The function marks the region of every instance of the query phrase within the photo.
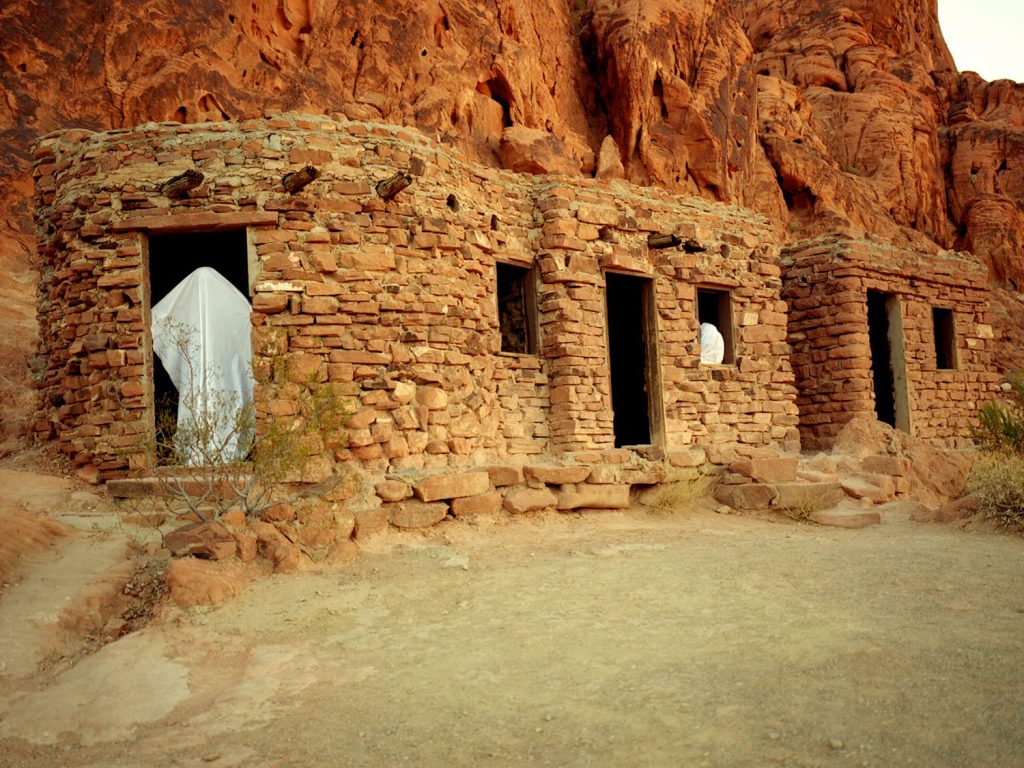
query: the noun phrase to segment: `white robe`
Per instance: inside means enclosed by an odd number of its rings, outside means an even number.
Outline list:
[[[243,412],[251,416],[253,396],[251,304],[220,272],[208,267],[200,267],[180,282],[151,310],[153,347],[179,392],[177,451],[181,460],[190,465],[244,460],[253,439],[249,418],[239,419]],[[190,425],[197,425],[195,434],[203,436],[202,444],[187,436]]]
[[[701,363],[706,364],[722,364],[725,350],[724,339],[717,327],[709,323],[701,323],[700,328],[700,345]]]

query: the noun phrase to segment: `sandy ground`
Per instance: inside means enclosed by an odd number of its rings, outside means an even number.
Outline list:
[[[478,524],[450,523],[426,535],[386,533],[354,564],[328,572],[269,577],[251,584],[240,598],[216,609],[169,610],[154,623],[77,662],[26,675],[0,675],[0,766],[233,766],[673,766],[1024,766],[1024,540],[1003,534],[912,523],[897,511],[887,513],[882,525],[854,531],[680,509],[671,514],[625,513],[556,516]],[[0,598],[0,624],[19,585],[37,579],[32,563]],[[60,552],[76,551],[62,539]]]

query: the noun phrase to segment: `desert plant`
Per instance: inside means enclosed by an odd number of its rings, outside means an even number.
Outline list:
[[[987,455],[973,467],[968,478],[967,488],[978,500],[978,507],[987,517],[1002,525],[1024,531],[1024,371],[1009,377],[1010,392],[1007,398],[988,402],[979,408],[978,423],[973,429],[973,436],[978,445]]]
[[[989,518],[1004,526],[1020,531],[1024,531],[1024,452],[999,451],[990,453],[973,467],[968,479],[967,490],[978,499],[978,508]]]
[[[188,515],[204,520],[216,519],[233,507],[242,510],[246,516],[257,516],[277,499],[275,492],[285,483],[301,480],[306,464],[328,446],[340,443],[351,408],[340,385],[321,382],[312,377],[308,381],[283,383],[287,376],[287,367],[282,360],[271,361],[272,381],[267,386],[283,388],[292,406],[288,415],[258,420],[255,402],[244,402],[237,392],[194,384],[222,380],[215,363],[206,362],[202,376],[195,369],[202,358],[193,334],[185,327],[173,327],[173,342],[188,374],[178,396],[183,407],[176,410],[170,403],[158,404],[154,438],[142,449],[159,463],[155,476],[167,511],[175,515]]]
[[[984,450],[997,451],[1011,451],[1019,454],[1024,453],[1024,371],[1017,373],[1009,378],[1010,396],[1004,399],[995,399],[981,406],[978,415],[978,424],[973,427],[972,434],[978,446]]]

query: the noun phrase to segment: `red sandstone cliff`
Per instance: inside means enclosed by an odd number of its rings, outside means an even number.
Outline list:
[[[97,0],[13,0],[0,10],[0,230],[0,320],[8,331],[0,341],[0,389],[8,403],[0,437],[10,435],[34,399],[25,382],[34,341],[33,245],[28,168],[34,137],[72,124],[97,129],[163,120],[194,122],[286,110],[342,113],[352,118],[407,124],[462,148],[471,158],[524,170],[590,174],[621,162],[629,180],[756,208],[774,218],[790,238],[837,230],[930,249],[968,248],[989,262],[993,280],[1024,287],[1024,85],[956,73],[938,27],[935,0],[733,0],[721,3],[686,0],[370,0],[358,3],[299,0]]]

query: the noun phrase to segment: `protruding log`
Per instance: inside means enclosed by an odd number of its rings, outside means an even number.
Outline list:
[[[318,169],[312,165],[308,165],[298,171],[288,173],[283,176],[282,183],[285,190],[293,194],[297,193],[313,181],[319,177],[320,173]]]
[[[201,185],[204,180],[204,175],[200,172],[194,169],[189,169],[183,173],[170,179],[162,184],[159,192],[169,198],[181,198],[185,196],[193,189]]]
[[[379,196],[385,200],[390,200],[412,183],[412,175],[400,171],[388,178],[377,183],[376,190]]]
[[[653,233],[648,236],[648,247],[655,249],[662,249],[679,246],[682,242],[680,238],[674,234],[655,234]]]

